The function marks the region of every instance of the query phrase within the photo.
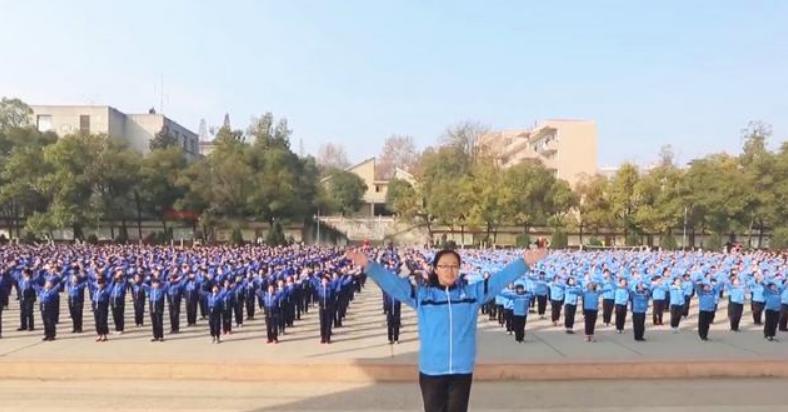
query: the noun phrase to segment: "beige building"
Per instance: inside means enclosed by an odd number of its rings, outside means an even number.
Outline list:
[[[40,131],[53,131],[61,137],[69,134],[78,133],[104,134],[125,141],[129,147],[143,154],[149,153],[149,143],[164,127],[177,139],[190,161],[199,157],[200,149],[197,134],[161,114],[154,113],[138,114],[126,114],[110,106],[67,106],[33,105],[32,110],[32,121]]]
[[[556,177],[566,180],[573,186],[585,175],[591,176],[597,173],[597,131],[595,122],[582,120],[546,120],[537,123],[534,128],[527,130],[519,130],[492,132],[483,136],[478,140],[477,145],[485,148],[495,155],[502,167],[506,168],[517,164],[526,159],[540,159],[548,169],[554,170]]]
[[[364,204],[359,213],[363,216],[374,216],[389,215],[390,213],[385,207],[387,191],[389,180],[382,180],[376,179],[376,167],[375,158],[374,156],[344,170],[355,174],[361,178],[367,186],[367,190],[363,197]],[[415,184],[415,178],[408,172],[399,168],[395,168],[394,178],[408,181],[411,185]],[[327,176],[321,180],[321,184],[326,184],[331,180],[331,176]]]

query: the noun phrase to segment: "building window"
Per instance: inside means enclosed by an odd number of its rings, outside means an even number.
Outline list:
[[[80,115],[80,129],[79,129],[81,134],[89,134],[90,132],[90,116],[88,115]]]
[[[50,115],[38,115],[37,118],[37,127],[40,132],[46,132],[52,130],[52,116]]]
[[[380,185],[375,185],[375,192],[378,193],[380,192]]]

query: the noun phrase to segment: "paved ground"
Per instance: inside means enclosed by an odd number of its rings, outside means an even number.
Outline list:
[[[61,303],[62,309],[57,341],[41,342],[43,332],[39,313],[36,313],[36,332],[18,332],[18,303],[12,299],[10,310],[3,311],[3,337],[0,341],[0,361],[41,360],[163,362],[306,362],[311,363],[361,360],[373,362],[416,364],[418,345],[414,311],[403,308],[403,326],[399,345],[388,345],[379,289],[370,282],[364,292],[352,303],[344,327],[337,329],[333,345],[320,345],[316,309],[311,310],[283,337],[279,345],[265,345],[263,338],[265,333],[263,321],[259,317],[224,339],[221,345],[211,344],[206,320],[200,320],[195,328],[186,328],[182,318],[182,332],[177,335],[166,335],[165,343],[150,343],[150,327],[134,328],[131,304],[127,304],[127,333],[111,337],[107,343],[94,343],[92,314],[86,309],[84,334],[72,334],[65,301]],[[632,338],[630,322],[624,335],[617,335],[612,327],[598,327],[597,342],[589,344],[583,342],[581,315],[575,326],[576,334],[571,336],[532,313],[528,321],[525,344],[518,344],[496,324],[480,316],[478,338],[479,346],[478,363],[551,363],[589,361],[593,362],[658,360],[745,360],[788,359],[788,334],[781,333],[782,342],[773,343],[763,340],[761,328],[751,324],[750,312],[746,310],[741,334],[728,331],[724,302],[720,307],[710,335],[712,341],[704,343],[699,340],[696,332],[697,312],[693,307],[690,318],[684,321],[679,334],[673,334],[667,326],[654,327],[647,321],[646,343],[636,343]]]
[[[0,411],[150,411],[165,410],[262,412],[267,411],[419,411],[422,407],[417,383],[363,385],[355,384],[308,384],[234,383],[211,381],[82,381],[78,382],[11,380],[0,385]],[[535,411],[676,412],[680,411],[717,412],[775,412],[788,411],[788,380],[761,379],[757,380],[667,380],[626,382],[614,381],[522,382],[473,383],[470,411]]]

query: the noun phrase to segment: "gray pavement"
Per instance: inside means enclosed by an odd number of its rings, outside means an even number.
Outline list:
[[[213,381],[46,381],[6,380],[0,386],[0,411],[154,411],[167,410],[190,411],[243,411],[254,412],[277,411],[419,411],[422,406],[417,382],[367,385],[357,384],[338,384],[248,383]],[[514,382],[475,382],[472,389],[470,411],[536,411],[675,412],[682,411],[717,412],[775,412],[788,411],[788,380],[770,379],[742,380],[667,380],[626,382],[620,381]]]

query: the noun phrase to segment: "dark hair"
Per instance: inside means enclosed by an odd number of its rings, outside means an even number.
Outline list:
[[[455,256],[456,257],[459,264],[463,263],[460,256],[455,250],[451,249],[444,249],[437,252],[434,257],[432,263],[434,269],[437,265],[441,257],[447,254],[451,254]]]
[[[441,257],[448,254],[452,254],[457,258],[458,264],[461,264],[461,258],[459,254],[455,250],[451,249],[444,249],[437,252],[434,257],[432,263],[432,268],[428,274],[428,285],[435,287],[441,287],[435,270],[439,261]]]

